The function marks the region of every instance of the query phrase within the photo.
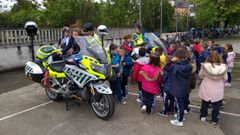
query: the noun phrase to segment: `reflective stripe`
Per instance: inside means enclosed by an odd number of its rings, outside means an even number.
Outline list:
[[[102,46],[102,42],[98,35],[95,33],[94,32],[94,37],[98,43]]]

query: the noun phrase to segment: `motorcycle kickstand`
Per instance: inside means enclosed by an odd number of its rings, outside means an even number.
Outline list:
[[[69,108],[69,104],[68,106],[69,102],[69,99],[67,95],[65,95],[65,102],[66,110],[69,111],[70,109]]]

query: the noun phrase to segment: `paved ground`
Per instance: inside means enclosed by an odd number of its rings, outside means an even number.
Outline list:
[[[39,85],[34,84],[11,92],[4,93],[0,95],[0,105],[1,109],[0,118],[0,135],[13,135],[17,134],[24,135],[74,135],[78,134],[81,135],[113,135],[111,134],[120,135],[126,134],[135,135],[142,135],[146,134],[153,135],[158,134],[181,135],[191,135],[195,134],[202,135],[210,134],[215,135],[222,135],[224,134],[220,128],[207,122],[204,123],[198,120],[198,109],[193,108],[191,113],[186,116],[185,126],[182,128],[178,128],[170,125],[169,120],[172,118],[165,118],[157,116],[156,112],[160,107],[160,102],[157,100],[153,115],[141,114],[139,105],[135,100],[137,96],[129,95],[127,105],[121,105],[116,102],[116,111],[112,119],[106,122],[95,117],[87,103],[81,103],[80,107],[76,106],[69,111],[66,111],[63,102],[56,103],[54,102],[49,102],[43,90]]]

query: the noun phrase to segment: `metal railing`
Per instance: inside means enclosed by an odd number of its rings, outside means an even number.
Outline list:
[[[29,36],[27,36],[26,31],[23,29],[19,29],[17,30],[0,30],[0,47],[19,46],[23,46],[30,45],[31,42]],[[34,44],[43,44],[56,43],[62,35],[62,33],[61,29],[39,29],[38,34],[35,38],[34,42],[36,43]],[[117,44],[122,44],[122,38],[120,38],[126,34],[130,34],[134,32],[134,29],[130,28],[113,28],[109,30],[110,32],[108,36],[107,36],[105,40],[106,44],[113,42]]]
[[[12,46],[27,45],[31,43],[29,36],[27,36],[26,31],[23,29],[19,29],[21,30],[0,30],[0,46]],[[35,38],[34,42],[37,43],[42,43],[57,42],[59,38],[62,34],[61,29],[41,29],[38,31],[38,35]]]

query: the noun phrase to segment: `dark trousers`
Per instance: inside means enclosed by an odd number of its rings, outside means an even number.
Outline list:
[[[169,92],[165,92],[164,90],[163,95],[163,99],[162,97],[163,101],[163,111],[165,114],[169,112],[174,112],[174,98]]]
[[[211,103],[210,101],[206,101],[202,100],[202,103],[200,111],[200,118],[203,117],[207,117],[208,113],[208,109],[210,102],[212,105],[212,121],[216,123],[219,121],[219,113],[220,105],[220,101],[214,102]]]
[[[228,81],[227,79],[228,83],[231,83],[232,78],[231,73],[232,72],[227,72],[228,77]]]
[[[126,97],[127,92],[126,89],[128,82],[128,77],[123,75],[122,78],[121,84],[122,96],[125,97]]]
[[[190,111],[189,104],[190,106],[189,94],[187,94],[184,98],[184,110],[189,111]]]
[[[121,101],[122,101],[121,86],[121,78],[119,77],[117,77],[116,80],[109,81],[111,90],[113,91],[113,95],[116,96],[117,96],[118,100]]]
[[[180,121],[178,122],[181,122],[183,121],[184,113],[184,97],[180,98],[176,98],[178,113],[178,118],[176,118]]]
[[[146,105],[146,111],[147,113],[151,113],[152,109],[152,105],[154,101],[154,94],[147,92],[143,90],[142,92],[143,96],[143,105]]]
[[[142,90],[142,83],[140,82],[138,82],[139,95],[139,99],[142,101],[143,101]]]

